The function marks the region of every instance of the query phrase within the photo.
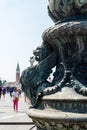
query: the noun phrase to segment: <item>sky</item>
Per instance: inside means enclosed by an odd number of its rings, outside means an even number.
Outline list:
[[[54,25],[53,21],[51,19],[48,14],[47,6],[48,4],[48,0],[0,0],[0,76],[1,80],[5,80],[8,82],[15,81],[16,79],[16,69],[17,63],[19,63],[20,69],[20,74],[21,74],[23,70],[30,66],[29,59],[33,54],[33,50],[35,49],[42,44],[42,34],[45,30],[46,29]]]

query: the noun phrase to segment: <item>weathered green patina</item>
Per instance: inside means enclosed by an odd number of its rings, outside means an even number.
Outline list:
[[[55,23],[55,25],[45,30],[42,35],[43,42],[41,46],[37,47],[33,52],[35,58],[38,63],[37,65],[29,67],[25,70],[23,72],[20,81],[21,82],[23,91],[25,92],[31,101],[34,108],[35,108],[40,109],[38,110],[45,109],[43,113],[41,119],[41,113],[36,114],[37,109],[34,109],[33,113],[32,114],[32,109],[30,115],[38,126],[38,130],[41,128],[41,130],[67,130],[68,127],[69,129],[70,130],[86,130],[87,128],[86,124],[87,120],[87,115],[83,114],[83,115],[82,119],[78,113],[76,119],[74,113],[75,114],[79,112],[84,113],[86,112],[87,104],[87,49],[87,0],[49,0],[48,11],[49,14],[52,19]],[[53,79],[51,83],[48,81],[48,77],[50,76],[51,73],[53,75]],[[59,114],[59,110],[66,113],[61,113],[61,115]],[[74,114],[73,115],[68,113],[65,112],[73,112]],[[51,70],[55,67],[56,68],[54,72]],[[50,116],[52,110],[53,117]],[[50,108],[49,112],[47,113],[48,108]],[[55,112],[56,110],[57,116],[56,117],[54,110]],[[72,106],[75,111],[72,110],[71,106]],[[65,92],[69,90],[69,93]],[[47,115],[44,116],[45,112]],[[68,94],[70,94],[71,93],[70,97]],[[66,96],[67,94],[67,98],[66,100]],[[82,121],[82,125],[81,127],[81,123]]]

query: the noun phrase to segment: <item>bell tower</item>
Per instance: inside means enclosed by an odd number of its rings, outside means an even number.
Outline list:
[[[17,63],[16,72],[16,81],[19,81],[20,79],[20,70],[19,63]]]

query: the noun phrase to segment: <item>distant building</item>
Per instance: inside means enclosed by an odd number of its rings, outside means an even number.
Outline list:
[[[7,87],[5,86],[14,87],[21,88],[21,85],[19,81],[20,81],[20,70],[19,63],[17,63],[16,72],[16,80],[11,82],[6,82],[8,83],[4,86]]]
[[[20,80],[20,70],[19,63],[17,63],[16,72],[16,82]]]

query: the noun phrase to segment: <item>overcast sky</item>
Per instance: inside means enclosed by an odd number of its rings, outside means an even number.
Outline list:
[[[34,49],[38,46],[42,44],[42,35],[43,31],[51,26],[55,25],[54,24],[51,19],[48,15],[47,7],[48,3],[48,0],[0,0],[0,78],[8,81],[15,81],[16,78],[15,77],[17,62],[19,62],[20,69],[20,73],[21,72],[30,65],[29,61],[29,57],[32,56],[32,53]]]

